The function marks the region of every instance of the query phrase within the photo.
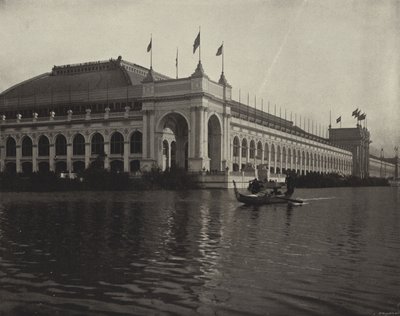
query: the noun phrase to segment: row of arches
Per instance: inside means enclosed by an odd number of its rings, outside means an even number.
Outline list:
[[[234,136],[232,146],[233,170],[237,171],[242,168],[248,163],[261,164],[267,164],[271,172],[276,173],[280,173],[288,169],[307,172],[313,171],[322,172],[332,172],[351,173],[351,160],[347,157],[343,156],[339,156],[307,150],[282,146],[278,144],[257,142],[253,140],[248,141],[245,137],[240,141],[239,136]]]
[[[123,155],[125,140],[123,135],[119,132],[114,132],[110,138],[110,155]],[[89,141],[91,155],[99,155],[104,154],[104,146],[105,142],[103,134],[98,133],[94,133]],[[86,142],[85,137],[79,133],[72,138],[72,155],[86,155]],[[130,154],[142,154],[142,133],[139,131],[134,131],[129,140]],[[37,155],[40,157],[46,157],[50,155],[50,149],[51,145],[48,137],[42,134],[35,145],[37,146]],[[29,157],[33,156],[34,143],[30,136],[26,135],[20,140],[21,154],[22,157]],[[63,134],[58,134],[55,139],[54,144],[56,156],[67,156],[67,139]],[[6,140],[5,149],[6,157],[16,157],[17,151],[17,141],[10,135]]]

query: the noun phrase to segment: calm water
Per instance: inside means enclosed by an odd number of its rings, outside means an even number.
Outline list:
[[[303,207],[274,206],[241,207],[234,198],[233,192],[224,190],[176,192],[93,193],[79,192],[52,194],[0,193],[0,315],[193,315],[376,315],[380,312],[397,312],[400,304],[400,188],[345,188],[334,189],[297,190],[295,195],[308,201]]]

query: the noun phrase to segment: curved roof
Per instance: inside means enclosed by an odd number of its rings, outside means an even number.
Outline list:
[[[54,92],[83,91],[122,87],[130,85],[139,85],[147,75],[148,69],[135,64],[124,61],[119,56],[118,59],[111,59],[107,61],[92,62],[60,66],[54,66],[51,72],[40,75],[17,84],[2,92],[1,95],[7,98],[19,98],[35,95],[56,93]],[[157,73],[156,80],[167,79],[167,77]]]

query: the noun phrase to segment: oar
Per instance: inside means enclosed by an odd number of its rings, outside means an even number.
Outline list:
[[[288,201],[289,202],[297,203],[301,203],[302,205],[303,201],[301,200],[297,200],[283,197],[275,196],[275,198],[276,198]]]

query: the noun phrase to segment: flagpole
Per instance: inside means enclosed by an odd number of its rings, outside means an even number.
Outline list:
[[[261,109],[262,114],[261,112],[262,115],[261,120],[261,124],[264,125],[263,123],[264,119],[264,112],[263,101],[263,97],[261,100],[261,105],[262,111]]]
[[[178,79],[178,48],[177,46],[176,59],[176,79]]]
[[[241,114],[240,110],[241,104],[241,89],[239,89],[239,119],[241,119]]]
[[[257,107],[256,98],[256,94],[254,98],[255,113],[255,117],[254,122],[256,127],[257,121]]]
[[[222,73],[224,73],[224,42],[222,42]]]
[[[201,26],[199,26],[199,36],[200,34],[199,40],[200,38],[199,47],[199,63],[201,63]]]
[[[152,53],[153,49],[152,44],[152,32],[151,35],[151,45],[150,54],[151,52],[150,57],[150,69],[152,69]]]
[[[250,108],[249,103],[249,93],[248,91],[247,104],[247,119],[249,122],[249,106]]]

